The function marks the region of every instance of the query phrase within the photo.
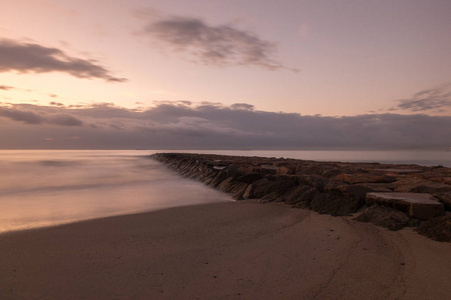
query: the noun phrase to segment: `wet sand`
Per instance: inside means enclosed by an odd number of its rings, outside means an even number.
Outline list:
[[[451,294],[451,243],[440,243],[418,235],[409,228],[394,232],[366,223],[355,222],[346,217],[333,217],[306,210],[292,209],[280,203],[263,204],[247,201],[181,207],[141,214],[106,218],[48,228],[17,232],[0,235],[0,299],[7,299],[82,299],[120,299],[124,298],[143,299],[448,299]]]

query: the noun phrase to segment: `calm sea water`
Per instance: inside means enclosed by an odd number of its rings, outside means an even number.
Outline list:
[[[1,150],[0,157],[0,233],[9,231],[55,225],[100,217],[148,211],[170,207],[232,200],[229,196],[204,186],[197,182],[183,178],[159,163],[149,158],[150,153],[173,151],[125,151],[119,150],[111,151],[73,150],[50,151],[26,150],[21,151]],[[183,152],[210,153],[233,155],[297,158],[310,160],[382,162],[395,163],[414,163],[424,165],[441,165],[451,167],[451,152],[443,151],[179,151]]]

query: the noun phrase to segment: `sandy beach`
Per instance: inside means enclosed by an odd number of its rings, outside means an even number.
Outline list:
[[[417,234],[408,228],[395,232],[369,224],[353,221],[348,217],[333,217],[306,210],[290,208],[280,203],[260,204],[255,201],[247,201],[181,207],[140,214],[105,218],[48,228],[9,233],[0,235],[0,294],[2,299],[114,299],[130,298],[137,299],[448,299],[451,292],[451,244],[433,241]]]

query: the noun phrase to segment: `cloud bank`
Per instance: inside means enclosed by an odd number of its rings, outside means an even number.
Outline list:
[[[177,52],[186,52],[195,57],[196,62],[206,65],[225,66],[237,65],[250,66],[257,66],[270,70],[287,69],[296,72],[300,70],[286,67],[277,61],[274,57],[276,50],[276,44],[265,40],[252,33],[237,29],[227,25],[213,26],[207,24],[200,19],[177,17],[173,17],[150,22],[143,28],[142,33],[153,39],[162,43]]]
[[[339,117],[305,116],[299,114],[267,112],[255,110],[251,104],[239,103],[229,106],[208,103],[198,104],[180,102],[170,103],[166,102],[147,109],[129,109],[106,103],[70,106],[42,106],[26,104],[3,105],[0,110],[0,135],[5,138],[0,139],[0,148],[133,149],[138,148],[161,149],[260,149],[363,148],[372,149],[421,148],[447,148],[451,139],[451,117],[420,115],[379,114]],[[70,139],[74,136],[81,137],[77,139]]]
[[[0,117],[8,118],[13,121],[22,122],[28,124],[51,124],[63,126],[82,126],[83,122],[75,117],[69,114],[63,113],[49,113],[41,114],[34,112],[31,110],[23,110],[14,108],[4,107],[0,107]]]
[[[441,112],[446,108],[451,107],[451,82],[431,89],[424,90],[414,94],[412,98],[399,100],[398,109],[407,110],[414,112],[421,112],[432,111]]]
[[[108,69],[100,65],[95,60],[70,57],[61,50],[56,48],[51,48],[32,43],[22,43],[8,39],[0,40],[0,72],[9,72],[16,71],[20,73],[27,73],[64,72],[79,78],[99,78],[111,82],[122,82],[127,80],[113,76]]]

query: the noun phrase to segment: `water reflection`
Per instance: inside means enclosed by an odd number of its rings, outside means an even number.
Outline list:
[[[183,205],[222,201],[231,201],[231,198],[224,194],[206,187],[199,183],[182,178],[159,163],[150,159],[147,154],[139,156],[133,151],[122,152],[114,151],[93,151],[92,153],[67,151],[41,151],[25,153],[2,153],[0,165],[0,232],[53,225],[87,219],[152,210]]]

